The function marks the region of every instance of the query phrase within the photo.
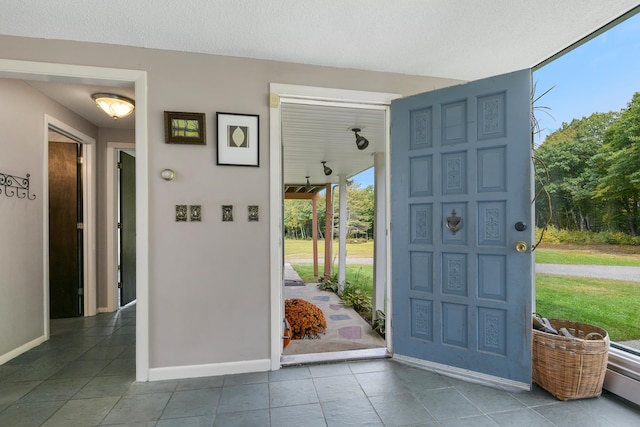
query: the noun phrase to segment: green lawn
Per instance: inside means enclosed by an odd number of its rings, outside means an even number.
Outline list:
[[[292,239],[285,239],[284,243],[285,255],[285,259],[311,259],[313,252],[312,240]],[[352,241],[347,242],[346,251],[347,257],[358,258],[373,258],[373,239],[367,241],[361,240],[356,243]],[[324,239],[318,239],[318,254],[319,258],[323,258],[324,254]],[[338,257],[339,240],[335,240],[333,244],[333,258]]]
[[[582,249],[579,247],[572,249],[555,249],[547,247],[543,248],[542,247],[535,250],[536,263],[545,264],[565,264],[588,265],[604,265],[627,266],[640,266],[640,255],[635,254],[604,253],[601,251]]]
[[[366,281],[370,282],[368,288],[372,288],[373,278],[373,265],[347,265],[346,270],[346,280],[353,283]],[[305,283],[314,283],[316,280],[313,274],[313,264],[309,263],[300,263],[291,265],[300,276]],[[319,262],[319,274],[322,275],[324,268],[323,264]],[[337,265],[334,265],[334,272],[337,272]]]
[[[607,330],[612,341],[623,341],[640,338],[640,284],[635,282],[629,282],[601,279],[538,274],[536,278],[536,311],[544,317],[569,319],[575,321],[591,324]]]

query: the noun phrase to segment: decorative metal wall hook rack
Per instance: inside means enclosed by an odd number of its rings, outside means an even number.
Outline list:
[[[33,200],[37,197],[30,193],[30,174],[26,174],[26,177],[20,177],[9,174],[1,173],[0,171],[0,194],[4,192],[7,197],[11,197],[15,196],[21,199],[27,198],[29,200]]]

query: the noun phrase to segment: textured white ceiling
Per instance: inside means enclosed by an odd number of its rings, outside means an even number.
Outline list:
[[[54,2],[31,0],[0,0],[0,34],[94,42],[285,61],[290,62],[472,80],[534,66],[640,4],[637,0],[604,1],[600,0],[498,0],[476,1],[452,0],[198,0],[58,0]]]
[[[0,34],[38,38],[83,41],[273,60],[318,65],[472,80],[535,66],[592,34],[630,11],[640,11],[640,0],[485,0],[180,0],[60,0],[48,2],[33,0],[0,0]],[[352,175],[373,165],[373,152],[382,150],[385,132],[383,112],[296,105],[282,106],[285,183],[304,183],[306,175],[312,183],[337,182],[337,174]],[[96,109],[89,95],[100,87],[32,82],[34,87],[101,127],[134,127],[133,115],[116,123]],[[360,126],[372,145],[361,153],[356,150],[353,133],[348,128]],[[324,160],[335,171],[331,177],[323,177],[320,160]],[[134,88],[113,88],[114,92],[132,97]]]

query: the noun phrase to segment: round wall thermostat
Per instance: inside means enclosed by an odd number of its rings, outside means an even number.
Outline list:
[[[175,174],[173,170],[169,169],[165,169],[161,171],[161,177],[166,180],[169,181],[173,180],[175,176]]]

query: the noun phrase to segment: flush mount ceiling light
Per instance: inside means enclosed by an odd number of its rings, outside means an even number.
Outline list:
[[[309,181],[310,176],[306,176],[306,181],[305,188],[307,191],[311,189],[311,185]]]
[[[326,161],[321,161],[321,162],[323,166],[323,170],[325,175],[328,176],[332,174],[332,169],[327,166],[326,165]]]
[[[96,93],[91,96],[99,108],[100,108],[112,118],[116,119],[124,117],[132,113],[134,109],[134,101],[124,96],[107,93]]]
[[[354,128],[350,129],[355,133],[357,149],[358,148],[359,150],[363,150],[367,148],[369,144],[369,141],[364,137],[358,134],[362,130],[359,128],[354,127]]]

